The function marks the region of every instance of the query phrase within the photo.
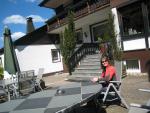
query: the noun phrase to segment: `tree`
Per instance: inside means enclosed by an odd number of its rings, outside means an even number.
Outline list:
[[[69,59],[73,53],[75,49],[76,44],[75,31],[74,16],[72,11],[68,11],[68,26],[69,27],[65,28],[64,32],[61,32],[60,35],[60,47],[63,58],[63,60],[67,67],[69,68]]]
[[[114,17],[112,13],[110,12],[109,14],[107,28],[105,31],[103,36],[101,37],[99,37],[99,41],[103,43],[100,44],[100,48],[104,48],[105,50],[104,54],[102,55],[106,55],[109,56],[110,54],[111,60],[115,60],[120,61],[122,58],[122,51],[119,44],[118,45],[117,38],[117,34],[115,30],[114,19]],[[107,43],[107,48],[104,47],[106,46],[103,46]],[[104,42],[105,44],[103,44]]]

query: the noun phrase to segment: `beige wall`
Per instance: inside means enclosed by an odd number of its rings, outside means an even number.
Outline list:
[[[107,19],[108,18],[108,14],[110,11],[110,7],[106,7],[108,8],[102,9],[96,12],[86,16],[75,21],[75,27],[76,29],[80,29],[81,28],[84,34],[85,31],[87,33],[87,37],[86,37],[83,35],[84,42],[91,42],[91,36],[90,29],[90,25],[97,23],[98,23]],[[65,27],[67,27],[67,25],[65,25],[61,27],[53,30],[49,32],[52,33],[61,33],[59,32],[64,31]]]

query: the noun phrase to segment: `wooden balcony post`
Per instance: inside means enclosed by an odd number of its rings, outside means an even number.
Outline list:
[[[87,3],[88,13],[90,13],[91,12],[90,7],[88,1]]]
[[[61,20],[57,19],[57,25],[60,26],[60,21]]]
[[[46,23],[47,27],[47,32],[51,31],[50,30],[50,26],[47,24]]]

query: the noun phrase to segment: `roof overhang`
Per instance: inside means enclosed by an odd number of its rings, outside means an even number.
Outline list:
[[[53,8],[54,9],[63,4],[67,4],[71,2],[71,0],[61,0],[61,3],[60,0],[45,0],[43,1],[38,5],[42,7]]]

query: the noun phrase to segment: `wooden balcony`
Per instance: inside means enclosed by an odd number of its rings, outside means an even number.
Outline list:
[[[74,14],[75,20],[76,20],[83,17],[95,12],[101,9],[110,5],[110,0],[100,0],[100,1],[94,4],[90,5],[89,6],[87,2],[87,6],[84,8],[80,10],[75,12]],[[58,28],[66,24],[67,24],[67,17],[66,17],[62,19],[57,19],[54,23],[50,24],[48,24],[48,32],[50,32],[50,31]]]

